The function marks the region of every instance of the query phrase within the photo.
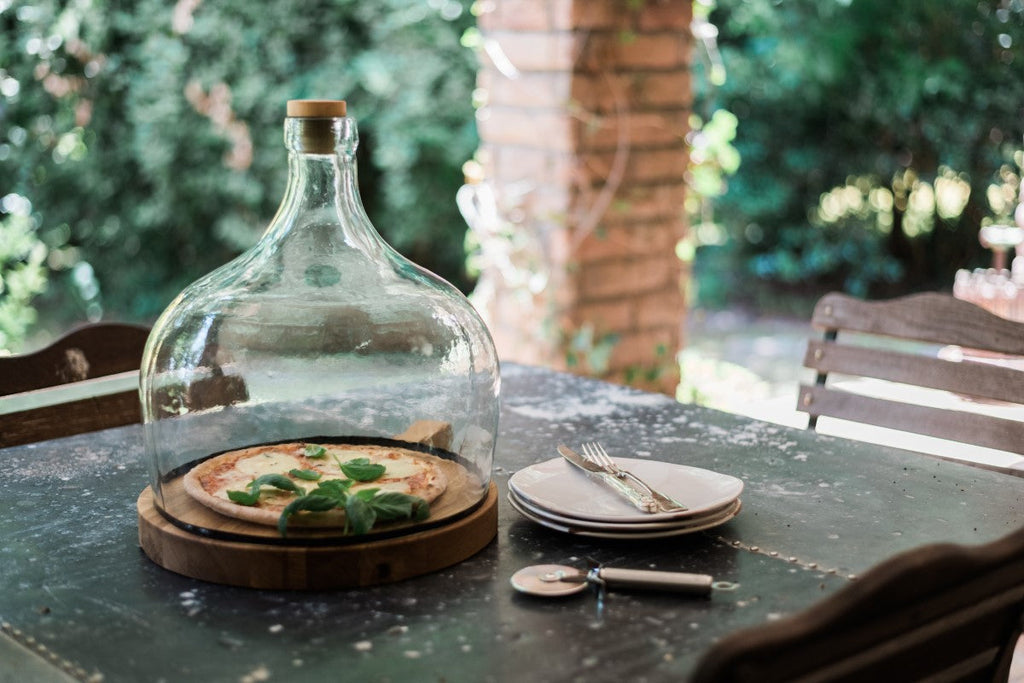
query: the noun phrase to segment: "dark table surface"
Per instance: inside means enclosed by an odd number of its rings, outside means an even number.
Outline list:
[[[135,502],[147,480],[139,425],[0,450],[0,618],[5,637],[0,653],[0,681],[57,680],[62,671],[85,681],[303,681],[316,679],[383,681],[655,681],[684,679],[711,643],[725,634],[791,614],[833,593],[862,572],[898,552],[930,542],[982,543],[998,538],[1024,523],[1024,479],[895,449],[828,437],[674,402],[669,398],[535,368],[507,364],[503,369],[502,413],[493,474],[501,498],[498,538],[472,559],[434,574],[375,588],[312,593],[253,590],[216,585],[175,575],[151,563],[138,547]],[[680,537],[641,541],[585,539],[548,530],[522,518],[505,500],[509,475],[523,467],[555,457],[555,444],[600,440],[611,453],[688,464],[735,475],[745,482],[741,515],[716,529]],[[616,567],[707,573],[740,586],[706,600],[651,593],[610,593],[600,607],[592,592],[559,599],[530,598],[512,591],[509,576],[526,565],[550,563],[584,566],[587,558]],[[40,657],[14,657],[29,650]]]

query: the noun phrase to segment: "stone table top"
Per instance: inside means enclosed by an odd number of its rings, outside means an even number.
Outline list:
[[[675,402],[666,397],[532,367],[503,366],[502,411],[492,478],[499,488],[500,514],[497,540],[469,560],[430,575],[367,589],[314,592],[265,591],[222,586],[182,577],[154,565],[138,548],[135,501],[147,482],[140,425],[0,450],[0,623],[8,639],[35,653],[8,680],[56,680],[65,674],[83,681],[263,681],[316,680],[416,681],[595,680],[663,681],[685,679],[709,645],[725,634],[792,614],[835,592],[862,572],[901,551],[932,542],[984,543],[1024,524],[1024,479],[887,447],[829,437]],[[666,539],[625,541],[579,537],[546,529],[522,517],[506,501],[508,477],[523,467],[556,457],[555,444],[600,440],[611,454],[692,465],[734,475],[745,482],[740,516],[715,529]],[[600,603],[592,592],[559,599],[532,598],[511,590],[511,574],[533,563],[585,566],[589,559],[614,567],[707,573],[739,587],[702,600],[657,593],[610,593]]]

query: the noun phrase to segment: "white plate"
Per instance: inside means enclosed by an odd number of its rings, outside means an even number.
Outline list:
[[[531,521],[550,529],[574,535],[595,538],[622,540],[658,539],[694,533],[716,527],[729,521],[737,515],[740,505],[739,501],[723,513],[718,514],[692,525],[684,525],[669,529],[654,531],[611,531],[590,529],[572,525],[563,525],[533,514],[521,506],[517,499],[510,495],[509,500],[513,508]]]
[[[619,466],[632,472],[656,489],[688,507],[686,511],[667,513],[643,513],[596,475],[589,475],[559,457],[519,470],[509,479],[509,486],[520,499],[549,512],[571,518],[601,522],[656,522],[696,516],[724,508],[739,497],[743,489],[743,482],[735,477],[699,468],[656,461],[627,458],[614,458]]]
[[[507,497],[517,510],[522,510],[535,517],[539,517],[556,524],[575,528],[622,533],[662,531],[698,525],[729,514],[737,515],[741,504],[738,498],[722,507],[700,515],[653,522],[601,522],[563,516],[533,505],[510,490]]]

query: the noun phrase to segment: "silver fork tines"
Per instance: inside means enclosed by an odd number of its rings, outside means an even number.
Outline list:
[[[583,455],[595,463],[604,468],[611,474],[621,479],[627,478],[648,492],[655,502],[660,512],[673,512],[684,511],[688,508],[665,495],[657,491],[630,471],[620,468],[611,458],[599,442],[582,444]]]

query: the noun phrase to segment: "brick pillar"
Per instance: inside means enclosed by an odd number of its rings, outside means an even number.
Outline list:
[[[493,190],[497,213],[478,220],[474,232],[481,240],[482,274],[475,298],[504,359],[557,367],[673,394],[679,378],[675,355],[682,345],[687,269],[675,254],[675,245],[688,231],[684,211],[688,121],[690,110],[691,0],[650,0],[634,3],[617,0],[496,0],[485,4],[478,23],[485,42],[478,82],[483,105],[478,111],[484,189]]]

